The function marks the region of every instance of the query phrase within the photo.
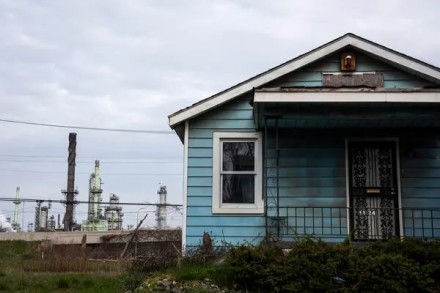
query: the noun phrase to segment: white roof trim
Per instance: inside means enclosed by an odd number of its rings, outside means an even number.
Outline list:
[[[340,102],[367,103],[377,102],[382,103],[388,102],[401,103],[440,103],[440,92],[255,92],[253,103],[282,103],[303,102],[312,103],[316,102],[323,103],[336,103]]]
[[[255,88],[265,84],[290,72],[294,71],[349,45],[353,46],[383,58],[426,76],[440,81],[440,72],[434,68],[393,51],[373,43],[351,34],[347,34],[339,39],[329,43],[321,48],[317,49],[286,63],[242,83],[223,92],[209,98],[184,110],[175,113],[169,116],[169,125],[173,127],[189,119],[201,114],[230,100]]]

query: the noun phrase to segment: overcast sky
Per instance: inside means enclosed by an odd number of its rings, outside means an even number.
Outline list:
[[[169,131],[167,116],[176,111],[350,32],[436,66],[440,66],[440,1],[374,1],[190,1],[34,1],[2,0],[0,6],[0,119],[89,127]],[[16,187],[20,185],[22,198],[63,200],[60,190],[66,188],[68,132],[77,132],[77,152],[76,185],[79,191],[78,200],[87,200],[89,174],[93,172],[95,159],[101,160],[101,176],[104,183],[103,200],[108,201],[110,192],[117,194],[123,202],[158,202],[157,189],[161,183],[167,186],[169,203],[182,203],[182,187],[183,147],[176,134],[123,133],[46,127],[0,122],[0,197],[14,197]],[[20,223],[33,222],[35,203],[20,205]],[[137,215],[150,210],[124,206],[124,225],[135,222]],[[0,202],[0,209],[6,217],[12,217],[14,208],[12,202]],[[78,223],[86,217],[86,204],[78,207],[75,217]],[[64,216],[64,207],[55,203],[50,214]],[[169,223],[179,225],[179,212],[170,211]],[[147,225],[154,225],[154,215],[150,212]]]

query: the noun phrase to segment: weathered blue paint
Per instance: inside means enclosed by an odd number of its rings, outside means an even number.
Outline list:
[[[244,242],[257,243],[264,237],[265,232],[264,215],[212,215],[212,136],[214,131],[255,131],[252,108],[246,97],[224,105],[220,109],[205,114],[189,123],[188,175],[187,222],[187,232],[186,239],[188,247],[200,245],[203,232],[209,232],[217,246],[223,241],[235,244]]]
[[[317,87],[322,86],[322,73],[340,72],[340,53],[336,53],[323,59],[322,61],[312,64],[280,78],[269,83],[266,87]],[[419,77],[407,73],[390,65],[367,56],[361,53],[357,53],[357,63],[356,72],[374,72],[384,74],[384,88],[420,88],[434,86],[434,84]]]
[[[305,218],[303,223],[297,225],[292,221],[298,221],[298,217],[288,216],[286,207],[335,207],[344,208],[346,204],[345,155],[345,138],[355,138],[390,137],[397,138],[399,142],[399,148],[401,195],[402,208],[440,209],[440,166],[439,162],[440,154],[440,131],[435,128],[431,130],[370,129],[366,134],[355,130],[332,129],[332,131],[285,129],[280,130],[281,137],[279,141],[279,165],[277,177],[275,143],[270,141],[274,136],[272,130],[268,145],[273,149],[266,150],[268,168],[267,191],[268,202],[273,204],[268,212],[271,217],[276,215],[275,204],[278,192],[280,203],[280,216],[286,218],[282,228],[298,226],[296,233],[300,234],[305,233],[307,229],[302,226],[313,226],[313,223],[306,223],[312,219]],[[430,214],[428,219],[415,219],[407,219],[407,213],[404,209],[403,228],[406,237],[420,236],[422,228],[435,227],[440,228],[440,218]],[[315,229],[315,236],[325,238],[323,230]],[[346,215],[341,214],[342,229],[346,229]],[[326,221],[338,219],[321,217],[322,222],[315,225],[325,225]],[[286,134],[296,143],[292,144],[284,138]],[[320,211],[310,209],[309,213]],[[431,233],[439,231],[430,229]],[[419,212],[427,213],[427,210]],[[318,155],[319,150],[323,151]]]
[[[264,131],[263,115],[282,113],[278,122],[279,131],[278,150],[274,132],[275,122],[271,120],[267,122],[268,134],[265,138],[264,167],[265,178],[263,183],[267,210],[267,215],[225,215],[212,213],[212,148],[214,131],[255,131],[254,110],[250,102],[253,93],[249,93],[189,121],[188,158],[187,216],[186,245],[190,247],[200,245],[203,232],[209,232],[217,245],[224,241],[233,244],[247,242],[256,244],[266,236],[266,227],[271,234],[276,234],[276,199],[280,200],[279,216],[283,218],[281,229],[281,240],[295,240],[294,232],[301,234],[314,232],[315,236],[330,241],[341,241],[349,234],[347,220],[347,201],[345,144],[346,138],[396,138],[399,142],[400,178],[403,233],[407,236],[419,236],[431,229],[434,237],[440,237],[440,230],[432,230],[433,226],[440,227],[440,210],[429,215],[437,219],[430,222],[419,218],[427,213],[424,209],[440,208],[440,129],[432,126],[431,121],[423,120],[426,109],[397,104],[393,105],[371,104],[357,112],[358,105],[352,105],[348,113],[339,113],[340,105],[325,105],[331,110],[323,114],[303,105],[262,105],[260,115],[260,131]],[[357,71],[369,71],[384,74],[384,88],[419,88],[433,86],[432,82],[424,80],[383,62],[359,53],[357,57]],[[339,72],[339,54],[334,54],[315,63],[268,83],[263,87],[280,87],[291,86],[322,87],[322,72]],[[420,208],[410,215],[404,208]],[[435,115],[435,108],[428,115]]]

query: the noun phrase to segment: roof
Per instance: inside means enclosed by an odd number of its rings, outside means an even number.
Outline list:
[[[351,33],[348,33],[317,48],[247,80],[205,99],[198,102],[186,108],[169,115],[169,124],[171,128],[174,128],[183,122],[189,120],[232,100],[238,96],[254,90],[254,89],[282,76],[312,63],[322,58],[349,46],[356,48],[390,64],[440,85],[440,68],[434,66],[365,39]]]

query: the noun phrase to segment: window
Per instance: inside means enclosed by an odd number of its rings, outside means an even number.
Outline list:
[[[262,157],[261,134],[256,132],[215,132],[213,138],[213,213],[263,213],[262,184]]]

